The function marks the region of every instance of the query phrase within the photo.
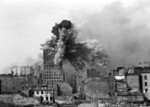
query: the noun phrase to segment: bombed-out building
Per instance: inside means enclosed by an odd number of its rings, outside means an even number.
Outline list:
[[[45,84],[52,83],[56,83],[63,82],[63,77],[64,77],[63,75],[62,64],[57,65],[55,64],[54,63],[54,59],[56,51],[54,48],[52,48],[44,46],[43,51],[43,60],[44,58],[43,63],[43,73],[44,73],[43,77],[43,81]],[[47,45],[46,43],[45,45]]]

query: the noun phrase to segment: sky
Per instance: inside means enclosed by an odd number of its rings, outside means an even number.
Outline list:
[[[39,57],[42,53],[40,44],[44,43],[44,42],[52,36],[51,30],[55,23],[58,23],[65,19],[71,20],[75,25],[79,31],[79,40],[91,39],[95,39],[99,40],[99,43],[103,45],[107,51],[109,55],[110,59],[110,66],[113,67],[123,65],[127,66],[135,64],[139,61],[144,60],[148,58],[148,51],[150,48],[150,25],[150,0],[0,0],[0,73],[6,73],[10,72],[10,68],[15,65],[30,65],[40,58]]]

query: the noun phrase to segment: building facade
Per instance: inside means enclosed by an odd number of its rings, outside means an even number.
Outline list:
[[[149,99],[150,101],[150,72],[143,72],[142,74],[141,72],[142,80],[142,90],[145,95],[145,97]]]
[[[15,66],[15,68],[14,66],[12,70],[14,75],[22,76],[25,75],[30,75],[28,74],[33,75],[34,75],[34,70],[33,66]]]
[[[1,93],[12,93],[21,92],[29,89],[38,85],[38,79],[32,76],[33,75],[23,76],[14,76],[7,74],[2,75],[4,74],[0,75],[1,87]]]
[[[95,69],[87,69],[87,78],[89,78],[100,77],[100,71],[98,71]]]
[[[44,103],[53,103],[53,90],[45,88],[40,88],[42,89],[35,89],[34,92],[34,97],[40,97],[41,98],[41,102]]]
[[[40,98],[42,104],[43,103],[53,103],[56,96],[58,96],[58,91],[57,93],[58,89],[58,85],[56,84],[52,85],[44,85],[38,86],[33,88],[33,97]]]
[[[1,92],[4,93],[13,93],[24,90],[28,88],[27,85],[27,79],[24,77],[15,77],[7,75],[5,76],[0,76],[1,84]]]
[[[62,67],[61,63],[60,65],[55,65],[54,63],[54,59],[56,51],[54,49],[48,48],[44,48],[43,51],[43,55],[44,61],[43,65],[44,73],[44,81],[42,81],[46,84],[53,83],[58,83],[63,82],[63,76],[64,78],[63,74]]]
[[[138,92],[140,92],[140,80],[139,75],[135,74],[130,74],[126,75],[126,78],[127,84],[131,91]]]

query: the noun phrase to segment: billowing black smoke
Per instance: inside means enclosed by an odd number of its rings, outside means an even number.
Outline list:
[[[103,47],[98,44],[94,44],[98,41],[89,40],[83,41],[81,42],[77,41],[77,37],[78,33],[75,27],[72,23],[73,22],[66,20],[64,20],[59,23],[60,24],[55,24],[55,25],[52,29],[52,33],[56,36],[52,36],[51,40],[47,42],[47,46],[56,50],[55,58],[54,59],[54,63],[57,64],[63,63],[66,59],[67,60],[73,65],[76,70],[79,70],[83,68],[87,64],[91,66],[93,65],[104,66],[102,65],[107,65],[108,61],[108,56],[106,52]],[[92,41],[94,42],[91,42]]]

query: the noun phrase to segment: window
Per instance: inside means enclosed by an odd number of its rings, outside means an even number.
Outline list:
[[[147,80],[147,75],[146,76],[145,74],[144,79]]]
[[[48,100],[48,96],[46,96],[46,100]]]
[[[145,92],[148,92],[148,89],[145,89]]]
[[[147,82],[145,82],[145,86],[148,86]]]
[[[43,94],[43,91],[41,91],[41,94]]]
[[[37,94],[39,94],[39,91],[37,91]]]
[[[53,97],[50,97],[51,102],[53,99]]]

